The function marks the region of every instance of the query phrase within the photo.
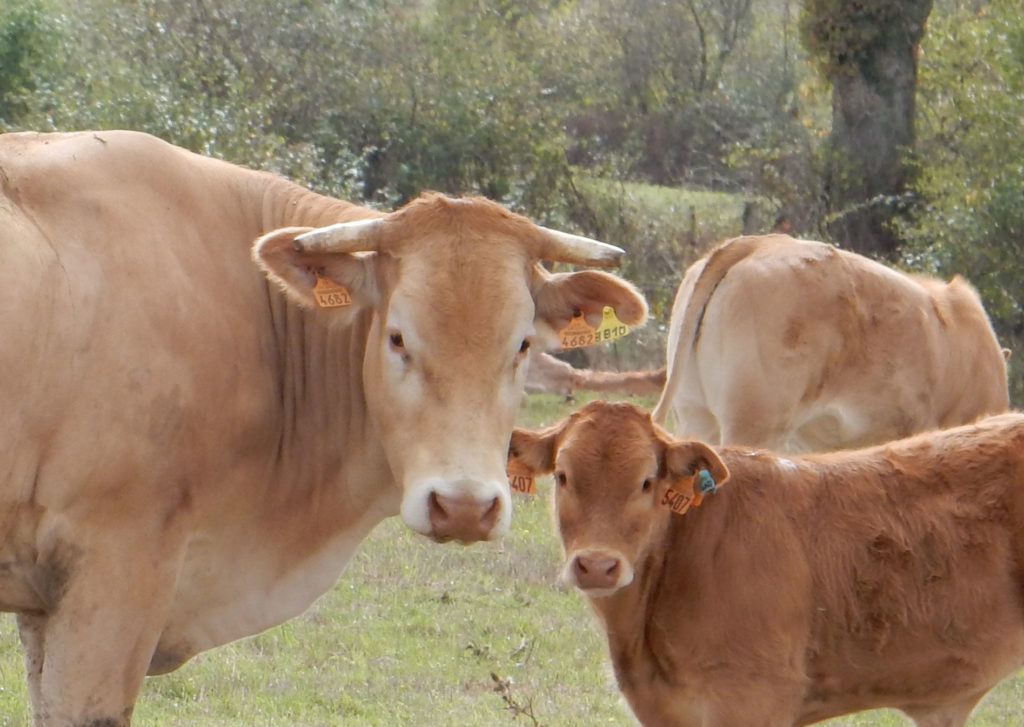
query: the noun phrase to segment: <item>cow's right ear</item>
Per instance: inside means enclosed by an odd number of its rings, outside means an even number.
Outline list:
[[[675,480],[691,477],[701,470],[707,470],[713,479],[715,486],[721,486],[730,476],[728,469],[716,452],[709,446],[696,440],[680,439],[674,439],[667,443],[665,451],[665,468],[669,476]]]
[[[358,307],[375,304],[380,298],[375,266],[379,256],[373,253],[360,255],[349,253],[321,252],[306,252],[296,249],[295,237],[315,229],[307,227],[289,227],[275,230],[258,238],[253,245],[252,256],[270,280],[278,285],[290,299],[304,307]]]
[[[510,465],[516,464],[527,470],[534,475],[546,474],[552,472],[555,467],[555,457],[560,436],[566,426],[568,419],[544,429],[536,431],[523,429],[515,429],[512,434],[509,446],[508,461]]]
[[[582,314],[590,326],[597,327],[602,321],[604,306],[610,306],[621,321],[629,326],[640,326],[647,320],[648,310],[643,294],[629,282],[602,271],[586,270],[569,273],[549,273],[537,264],[533,272],[532,290],[536,309],[536,322],[540,336],[549,345],[557,345],[559,331],[565,328],[575,315]]]

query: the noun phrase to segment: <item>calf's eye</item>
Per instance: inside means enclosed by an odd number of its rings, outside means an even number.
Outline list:
[[[567,478],[564,472],[556,472],[555,475],[555,480],[559,486],[565,486],[567,483]]]
[[[519,353],[523,354],[527,353],[530,348],[530,342],[528,339],[524,339],[521,344],[519,351]]]
[[[652,483],[650,479],[645,479],[642,483],[641,487],[642,491],[646,492],[647,491],[651,488],[652,484]]]

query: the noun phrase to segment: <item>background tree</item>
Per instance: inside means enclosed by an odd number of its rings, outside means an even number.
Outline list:
[[[852,247],[945,275],[963,273],[978,286],[1007,346],[1024,338],[1019,287],[1024,193],[1018,126],[1023,115],[1019,0],[934,0],[890,0],[266,0],[8,0],[0,5],[0,130],[128,127],[147,131],[197,151],[280,173],[323,192],[383,207],[395,206],[423,189],[486,194],[543,222],[607,239],[630,250],[624,273],[641,286],[662,322],[683,268],[709,244],[734,234],[782,229]],[[634,366],[654,364],[663,348],[655,325],[628,340],[649,358],[628,360]],[[1024,396],[1024,353],[1012,358],[1017,402]]]
[[[918,49],[933,0],[805,0],[803,31],[805,42],[815,55],[832,88],[832,125],[826,187],[831,217],[827,226],[834,240],[861,252],[893,258],[901,243],[891,224],[908,184],[907,154],[913,148]]]
[[[1024,171],[1024,145],[1021,141],[1021,121],[1024,117],[1024,30],[1018,1],[998,0],[954,8],[932,19],[922,50],[919,114],[917,203],[914,216],[900,227],[908,243],[902,257],[910,269],[925,270],[947,277],[960,273],[980,290],[1001,342],[1015,352],[1010,359],[1011,398],[1019,407],[1024,400]]]
[[[28,113],[32,105],[32,96],[37,92],[40,85],[56,71],[51,59],[58,50],[62,41],[53,10],[42,0],[8,0],[0,9],[0,124],[13,122]]]

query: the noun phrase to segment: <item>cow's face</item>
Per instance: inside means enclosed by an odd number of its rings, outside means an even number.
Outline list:
[[[357,305],[372,306],[374,314],[367,341],[362,375],[368,411],[394,478],[403,487],[401,513],[408,526],[439,541],[469,542],[500,537],[508,528],[512,512],[505,468],[508,442],[521,401],[528,350],[548,334],[566,324],[577,309],[596,322],[604,305],[613,305],[622,321],[637,325],[647,315],[643,299],[631,286],[612,276],[591,271],[553,276],[537,266],[542,230],[486,201],[458,202],[443,199],[433,216],[414,215],[425,210],[410,206],[377,224],[372,253],[296,251],[294,244],[262,246],[280,248],[292,265],[307,266],[345,286]],[[317,239],[316,233],[299,238],[299,247]]]
[[[562,579],[593,597],[608,596],[632,583],[637,566],[642,564],[663,537],[668,519],[674,516],[664,503],[669,489],[692,478],[695,472],[706,468],[719,483],[729,476],[722,461],[703,443],[674,439],[651,422],[649,415],[633,405],[593,402],[558,424],[539,432],[515,430],[510,446],[510,457],[535,473],[553,472],[558,528],[567,554]]]

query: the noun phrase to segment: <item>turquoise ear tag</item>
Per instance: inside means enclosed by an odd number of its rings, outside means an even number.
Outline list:
[[[702,494],[714,494],[717,490],[717,486],[713,477],[707,469],[701,469],[697,474],[696,478],[699,492]]]
[[[716,492],[717,487],[713,477],[707,469],[701,469],[688,480],[683,480],[667,490],[661,504],[677,514],[685,514],[691,506],[695,507],[700,505],[705,495]]]

